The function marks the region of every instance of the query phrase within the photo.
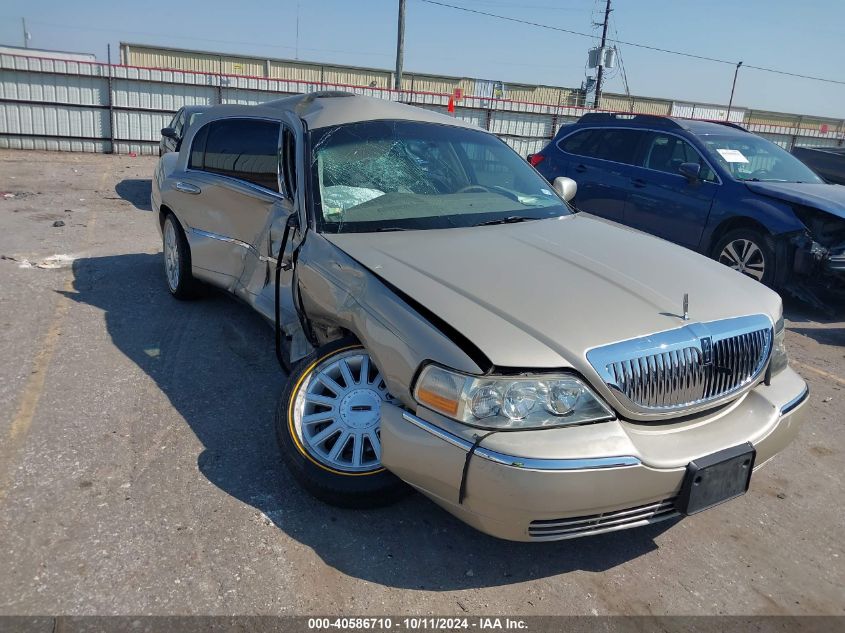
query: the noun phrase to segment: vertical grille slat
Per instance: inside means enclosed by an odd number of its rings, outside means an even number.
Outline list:
[[[655,411],[679,409],[718,399],[736,392],[759,376],[768,360],[772,342],[772,330],[770,325],[711,337],[709,349],[710,362],[706,362],[699,336],[690,338],[684,343],[672,345],[660,344],[659,334],[648,338],[652,349],[634,355],[607,359],[602,369],[609,385],[620,392],[640,411]]]

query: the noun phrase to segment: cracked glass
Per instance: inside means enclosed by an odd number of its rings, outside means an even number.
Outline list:
[[[460,127],[410,121],[366,121],[311,131],[311,167],[313,182],[315,215],[320,231],[329,233],[435,229],[473,226],[479,224],[542,219],[567,214],[571,211],[553,191],[550,185],[500,139],[488,133]]]

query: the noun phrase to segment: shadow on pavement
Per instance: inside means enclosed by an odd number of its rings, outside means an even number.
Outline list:
[[[124,179],[115,185],[115,192],[124,200],[134,205],[136,209],[147,211],[151,211],[151,179]]]
[[[418,493],[389,508],[356,511],[333,508],[315,500],[297,486],[282,465],[277,446],[272,416],[284,379],[274,359],[272,331],[252,310],[219,293],[195,302],[179,302],[170,297],[165,287],[160,255],[130,254],[74,261],[74,293],[67,293],[73,300],[102,309],[109,335],[117,348],[149,374],[204,446],[197,459],[199,471],[222,491],[260,510],[283,532],[314,550],[326,563],[347,575],[393,587],[446,590],[503,585],[579,570],[602,571],[657,549],[653,539],[674,523],[669,521],[642,528],[573,541],[535,544],[500,541],[470,529]]]

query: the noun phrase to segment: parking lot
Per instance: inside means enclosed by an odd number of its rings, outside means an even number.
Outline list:
[[[301,492],[280,463],[272,422],[273,407],[285,379],[274,358],[272,331],[254,312],[218,292],[191,303],[171,300],[162,273],[160,240],[149,204],[151,157],[0,151],[0,481],[0,614],[459,614],[845,614],[845,522],[841,503],[845,490],[845,308],[832,319],[796,302],[787,302],[787,342],[793,365],[811,385],[807,422],[797,441],[754,476],[750,494],[695,517],[587,539],[545,544],[521,544],[495,540],[467,527],[418,494],[381,510],[351,511],[327,507]]]

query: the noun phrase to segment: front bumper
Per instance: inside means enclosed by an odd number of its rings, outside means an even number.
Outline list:
[[[750,441],[757,449],[757,469],[783,449],[797,433],[807,395],[806,383],[790,368],[773,379],[770,386],[760,385],[735,402],[710,415],[676,423],[633,424],[620,420],[567,428],[497,433],[481,441],[468,462],[467,455],[481,434],[421,407],[415,415],[391,405],[383,405],[381,427],[384,466],[453,514],[483,532],[501,538],[520,541],[558,540],[634,527],[677,516],[673,504],[690,460]],[[462,479],[465,486],[463,500],[459,500]]]

